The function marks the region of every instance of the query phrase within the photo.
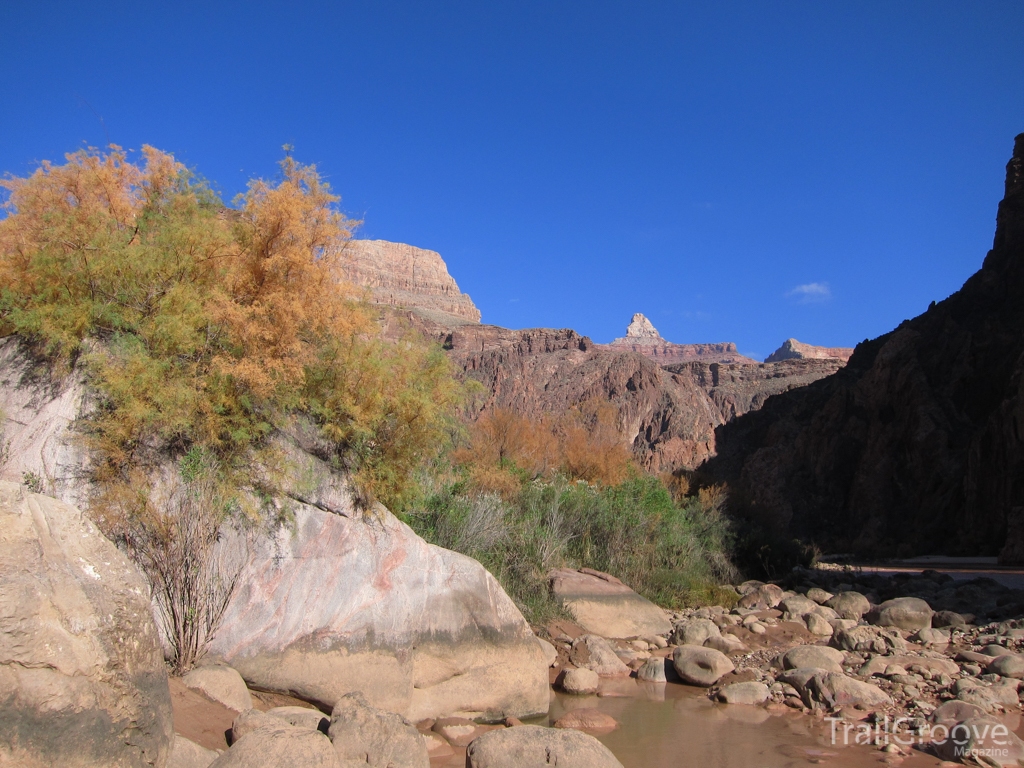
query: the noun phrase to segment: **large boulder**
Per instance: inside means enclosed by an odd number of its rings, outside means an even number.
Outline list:
[[[237,712],[243,712],[251,709],[253,705],[250,693],[239,673],[230,667],[223,665],[205,665],[195,668],[183,676],[182,681],[187,687],[203,694],[207,697]]]
[[[218,757],[220,753],[205,748],[178,734],[175,734],[173,740],[166,768],[208,768]]]
[[[875,609],[871,611],[868,617],[871,622],[879,626],[896,627],[903,630],[913,632],[930,627],[933,611],[925,600],[913,597],[899,597],[884,602]]]
[[[892,701],[886,693],[873,684],[862,682],[841,673],[825,671],[819,668],[791,669],[779,675],[778,680],[792,686],[797,690],[807,707],[814,709],[822,708],[827,709],[849,706],[857,708],[866,708],[891,705]]]
[[[61,766],[117,768],[163,766],[168,757],[173,734],[170,692],[157,632],[150,609],[148,585],[133,564],[76,508],[10,483],[0,483],[0,754],[0,764],[32,768]]]
[[[296,727],[275,721],[275,723],[261,727],[245,735],[212,763],[209,768],[309,768],[344,768],[343,764],[329,739],[319,731]]]
[[[947,761],[958,761],[989,766],[1010,766],[1017,768],[1024,762],[1024,743],[1001,720],[988,716],[975,716],[950,726],[948,734],[934,745],[938,756]]]
[[[843,652],[837,649],[824,646],[812,645],[800,645],[785,652],[781,659],[784,669],[815,668],[841,673],[843,672],[842,664],[844,657]]]
[[[382,506],[364,515],[355,509],[350,492],[327,466],[305,452],[291,451],[295,488],[290,488],[292,524],[257,542],[210,649],[210,656],[234,666],[248,682],[260,688],[291,693],[332,707],[346,692],[361,691],[370,704],[416,721],[448,715],[499,719],[540,714],[548,710],[547,661],[526,620],[493,577],[474,559],[426,543]],[[242,537],[233,535],[225,541],[225,557],[244,548]]]
[[[608,638],[646,637],[667,634],[671,629],[671,624],[665,611],[635,592],[614,576],[587,568],[576,570],[561,567],[550,572],[548,576],[552,593],[579,625],[589,632]]]
[[[870,603],[863,594],[853,591],[847,591],[833,596],[824,603],[828,607],[834,610],[842,619],[859,619],[870,610]]]
[[[719,628],[712,620],[704,618],[694,618],[679,624],[673,631],[669,639],[671,643],[678,645],[703,645],[711,638],[720,636],[721,632]]]
[[[334,707],[329,728],[329,736],[343,764],[348,765],[350,760],[372,768],[429,768],[430,763],[426,741],[416,728],[401,716],[369,706],[361,694],[353,693],[342,697]]]
[[[466,763],[467,768],[524,768],[556,765],[562,768],[622,768],[622,764],[617,760],[610,750],[594,737],[574,729],[556,729],[527,725],[501,730],[491,731],[475,739],[467,748]]]
[[[833,635],[831,643],[834,647],[844,651],[859,652],[871,652],[880,654],[899,653],[906,651],[908,645],[898,631],[894,629],[867,625],[860,625],[840,630]]]

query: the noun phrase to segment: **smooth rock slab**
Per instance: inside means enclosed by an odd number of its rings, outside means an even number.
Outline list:
[[[209,665],[195,668],[182,677],[182,682],[187,687],[203,694],[207,697],[237,712],[244,712],[253,707],[251,696],[244,681],[237,671],[225,665]]]
[[[677,673],[684,682],[696,685],[707,687],[714,684],[725,675],[734,670],[735,666],[729,658],[720,652],[710,648],[694,646],[678,646],[673,653],[673,664]]]
[[[589,632],[608,638],[620,639],[667,634],[671,629],[671,624],[665,611],[631,589],[616,577],[591,569],[575,569],[561,568],[550,572],[548,576],[552,593],[577,623]]]
[[[210,648],[210,657],[230,664],[253,686],[296,695],[331,706],[347,691],[362,691],[372,705],[418,720],[453,714],[474,717],[530,716],[548,711],[548,663],[527,622],[493,577],[476,560],[426,543],[381,506],[367,516],[355,511],[349,491],[327,466],[294,450],[288,460],[295,464],[290,495],[310,503],[294,502],[294,524],[260,540]],[[224,542],[224,555],[238,554],[244,543],[233,535]]]
[[[603,733],[609,732],[618,726],[618,722],[612,717],[594,708],[579,708],[572,710],[561,717],[553,724],[553,728],[565,728]]]
[[[78,509],[10,483],[0,483],[0,765],[38,768],[61,766],[108,768],[144,768],[165,764],[173,738],[171,700],[162,653],[150,608],[149,587],[137,569]]]
[[[473,741],[467,749],[466,768],[547,768],[554,765],[560,768],[624,768],[610,751],[594,737],[574,729],[552,729],[539,726],[526,725],[488,733]]]

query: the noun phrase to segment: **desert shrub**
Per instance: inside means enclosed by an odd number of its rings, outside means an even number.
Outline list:
[[[0,228],[0,336],[15,334],[57,375],[77,367],[87,375],[98,401],[84,425],[96,490],[89,510],[107,534],[124,545],[150,578],[181,670],[200,656],[233,587],[233,578],[212,555],[225,526],[257,524],[273,511],[265,502],[275,494],[275,471],[283,471],[270,436],[296,415],[317,425],[328,460],[349,473],[364,505],[379,500],[400,509],[415,495],[414,473],[447,445],[460,390],[441,351],[412,334],[385,344],[370,311],[338,278],[337,261],[355,223],[337,211],[338,200],[314,169],[285,157],[278,181],[254,180],[232,209],[170,155],[146,146],[138,164],[117,146],[105,153],[90,149],[71,154],[64,165],[45,163],[29,177],[0,180],[7,193]],[[195,456],[203,457],[202,473],[189,468]]]
[[[334,447],[331,457],[351,472],[365,501],[403,505],[416,468],[443,446],[459,392],[442,353],[411,335],[392,345],[382,342],[369,312],[336,277],[341,249],[355,223],[336,211],[337,199],[312,168],[285,157],[278,182],[254,180],[233,210],[224,206],[203,182],[166,154],[145,146],[142,164],[131,163],[125,152],[114,146],[107,154],[88,149],[68,156],[65,165],[45,163],[28,178],[7,178],[0,183],[9,192],[0,234],[0,334],[16,333],[59,370],[82,363],[102,399],[87,429],[95,455],[97,479],[105,484],[130,483],[134,469],[198,447],[216,458],[221,472],[242,484],[250,462],[285,413],[303,413],[315,421]]]
[[[564,413],[534,418],[503,408],[493,408],[480,415],[468,428],[466,444],[453,453],[453,461],[467,470],[472,486],[483,492],[496,492],[508,497],[515,495],[524,480],[551,478],[557,474],[569,479],[604,485],[612,485],[622,482],[633,468],[627,442],[618,428],[616,411],[610,403],[587,402]]]
[[[729,594],[716,586],[737,576],[727,554],[732,536],[721,508],[723,497],[692,498],[684,507],[674,503],[666,488],[654,477],[636,474],[616,485],[601,486],[560,476],[523,482],[512,497],[480,492],[467,482],[454,483],[438,489],[407,518],[413,528],[429,541],[473,556],[491,570],[531,621],[542,621],[558,612],[548,592],[547,573],[558,566],[595,568],[617,576],[641,594],[666,607],[679,607],[711,599],[730,601]]]

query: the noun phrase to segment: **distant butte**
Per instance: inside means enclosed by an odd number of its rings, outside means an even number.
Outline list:
[[[733,342],[694,344],[676,344],[662,338],[649,319],[640,313],[635,313],[627,328],[626,336],[614,340],[609,344],[601,346],[618,351],[630,351],[639,353],[663,366],[689,362],[721,363],[732,364],[755,364],[759,362],[739,353]]]
[[[853,352],[853,348],[834,348],[820,347],[802,343],[795,339],[791,338],[784,342],[780,348],[766,358],[765,363],[771,363],[797,359],[836,359],[844,362],[848,361]]]

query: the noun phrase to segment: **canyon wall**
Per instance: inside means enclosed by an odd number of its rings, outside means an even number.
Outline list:
[[[763,408],[719,428],[716,443],[719,455],[704,468],[715,477],[732,482],[750,503],[747,513],[762,524],[817,543],[822,549],[877,555],[1000,555],[1004,562],[1024,562],[1024,215],[1024,138],[1021,134],[1007,168],[1004,200],[999,204],[995,239],[980,269],[956,293],[886,335],[858,345],[847,365],[828,378],[768,400]]]
[[[341,278],[369,291],[372,302],[388,306],[411,309],[443,325],[453,325],[480,322],[481,315],[469,296],[461,292],[438,253],[404,244],[378,240],[349,240],[340,259]]]
[[[640,465],[653,471],[694,468],[716,453],[716,430],[735,416],[761,406],[769,396],[814,381],[837,370],[841,362],[829,360],[796,360],[773,364],[738,364],[690,362],[664,368],[648,356],[595,343],[571,330],[533,329],[516,331],[484,325],[453,328],[443,339],[459,375],[479,381],[487,394],[481,405],[484,410],[500,406],[535,418],[547,413],[558,413],[591,401],[611,402],[617,410],[624,441],[629,443]]]

